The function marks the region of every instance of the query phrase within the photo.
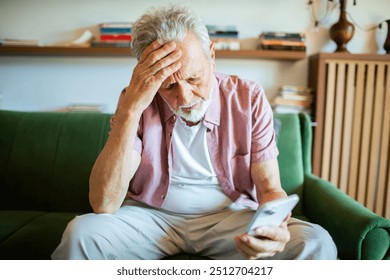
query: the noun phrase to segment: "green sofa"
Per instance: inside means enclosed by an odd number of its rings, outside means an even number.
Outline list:
[[[88,199],[88,184],[91,167],[108,137],[110,114],[84,113],[24,112],[0,111],[0,259],[50,259],[51,253],[56,247],[67,224],[75,215],[91,211]],[[282,183],[287,193],[297,193],[301,199],[293,214],[298,217],[320,224],[331,234],[337,246],[340,259],[390,259],[390,221],[371,212],[341,192],[333,185],[311,174],[311,135],[310,119],[305,115],[288,114],[274,116],[282,124],[278,135],[279,159]],[[170,257],[177,259],[200,258],[200,256],[182,255]]]

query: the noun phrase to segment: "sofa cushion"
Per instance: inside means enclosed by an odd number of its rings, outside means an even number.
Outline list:
[[[25,225],[36,218],[42,215],[45,212],[37,211],[9,211],[5,210],[0,212],[0,219],[1,223],[0,232],[0,244],[10,236]]]
[[[17,259],[50,259],[51,254],[58,245],[61,239],[62,234],[68,222],[75,217],[76,213],[54,213],[30,211],[0,211],[0,219],[2,224],[1,229],[4,236],[0,242],[0,259],[16,260]]]

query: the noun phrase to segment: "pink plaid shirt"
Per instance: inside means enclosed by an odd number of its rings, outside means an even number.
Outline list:
[[[262,88],[256,83],[216,72],[211,96],[212,100],[203,120],[204,125],[208,128],[206,137],[212,164],[223,191],[230,199],[238,204],[254,208],[258,206],[255,187],[250,174],[251,163],[264,161],[278,157],[278,150],[276,146],[272,111]],[[135,148],[141,155],[141,163],[130,184],[127,197],[158,208],[163,205],[170,183],[172,160],[171,142],[172,138],[172,132],[176,124],[177,118],[162,98],[157,94],[150,106],[143,112],[138,129],[138,137],[135,142]]]

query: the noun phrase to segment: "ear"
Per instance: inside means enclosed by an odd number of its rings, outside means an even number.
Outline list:
[[[215,59],[215,46],[214,42],[211,42],[210,45],[210,57],[213,59]]]
[[[210,55],[212,66],[214,72],[216,68],[215,59],[215,46],[213,42],[211,42],[210,47]]]

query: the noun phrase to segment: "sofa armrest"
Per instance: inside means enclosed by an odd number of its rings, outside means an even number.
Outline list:
[[[304,214],[309,218],[311,222],[319,224],[329,232],[337,246],[339,259],[390,259],[390,220],[384,218],[372,212],[338,189],[329,182],[311,174],[306,174],[303,195],[303,206]]]

